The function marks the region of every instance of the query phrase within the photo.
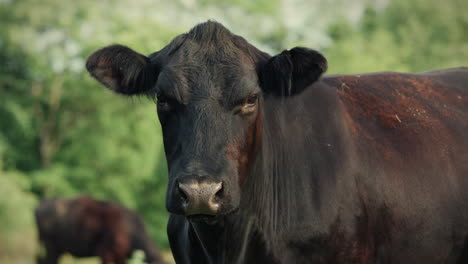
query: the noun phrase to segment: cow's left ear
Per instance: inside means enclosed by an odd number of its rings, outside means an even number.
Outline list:
[[[271,93],[278,96],[289,96],[297,94],[301,92],[310,85],[319,79],[319,78],[327,69],[327,61],[325,57],[317,51],[301,47],[296,47],[290,50],[286,50],[270,59],[260,70],[260,82],[263,90],[268,93]]]

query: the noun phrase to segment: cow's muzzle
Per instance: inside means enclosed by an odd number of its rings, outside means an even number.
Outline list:
[[[178,195],[182,204],[182,208],[184,215],[188,217],[199,216],[214,216],[219,213],[223,198],[224,189],[223,182],[205,178],[198,178],[187,178],[181,179],[176,182],[176,195]]]

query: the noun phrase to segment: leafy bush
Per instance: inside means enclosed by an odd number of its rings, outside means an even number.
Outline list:
[[[22,173],[11,171],[0,171],[0,259],[0,263],[31,263],[36,253],[37,240],[34,222],[34,209],[37,201],[34,195],[29,192],[29,184],[27,179]]]

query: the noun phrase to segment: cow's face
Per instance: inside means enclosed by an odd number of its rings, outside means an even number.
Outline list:
[[[224,54],[215,48],[199,48],[199,44],[186,41],[171,57],[169,61],[161,70],[155,89],[157,96],[157,112],[163,129],[164,143],[169,172],[169,186],[167,196],[167,207],[170,212],[188,215],[207,215],[226,214],[238,207],[240,196],[240,187],[244,184],[247,174],[253,162],[261,140],[261,122],[260,105],[262,97],[254,62],[239,50],[227,49],[234,54]]]
[[[146,57],[122,46],[111,46],[97,51],[88,59],[87,67],[91,74],[102,83],[116,92],[129,95],[143,93],[157,97],[157,111],[163,130],[163,139],[169,171],[169,181],[166,206],[171,213],[182,214],[195,219],[228,214],[238,209],[242,186],[248,182],[249,173],[254,163],[262,141],[262,122],[264,114],[262,104],[267,96],[288,96],[298,93],[319,77],[326,67],[326,60],[318,53],[309,49],[298,48],[284,52],[272,58],[256,49],[241,38],[233,35],[217,23],[209,22],[199,25],[187,34],[179,36],[169,45],[160,51]]]

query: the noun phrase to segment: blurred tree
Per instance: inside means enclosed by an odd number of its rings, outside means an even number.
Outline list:
[[[73,4],[50,0],[47,5],[33,1],[17,1],[0,5],[0,14],[9,14],[0,21],[5,30],[0,37],[0,58],[7,62],[0,70],[0,118],[0,139],[6,150],[2,158],[6,171],[23,171],[30,184],[30,188],[39,199],[54,196],[71,196],[86,193],[102,199],[118,201],[129,207],[139,210],[147,220],[152,219],[149,230],[162,246],[167,247],[165,224],[167,217],[161,193],[164,197],[166,177],[160,140],[160,131],[156,117],[154,104],[148,100],[117,97],[104,89],[100,89],[84,70],[84,60],[91,50],[102,44],[94,42],[85,42],[79,38],[92,34],[82,27],[86,18],[105,19],[99,13],[85,12],[92,1],[77,2]],[[134,43],[137,49],[143,50],[140,40],[135,33]],[[102,13],[110,6],[96,4]],[[51,16],[53,10],[62,10],[59,16]],[[123,33],[122,28],[113,28],[115,32]],[[116,18],[107,18],[125,24]],[[147,195],[143,201],[140,195]],[[96,24],[106,24],[97,20]],[[134,24],[125,26],[135,28]],[[112,43],[110,38],[106,44]],[[151,191],[148,186],[155,187]]]
[[[329,31],[334,41],[332,45],[324,50],[325,54],[329,60],[330,72],[349,73],[390,70],[395,71],[403,71],[418,72],[442,68],[468,66],[468,15],[468,6],[464,0],[450,0],[442,2],[435,0],[417,0],[413,1],[393,0],[385,9],[367,8],[358,26],[352,26],[345,22],[337,22],[329,26]]]

